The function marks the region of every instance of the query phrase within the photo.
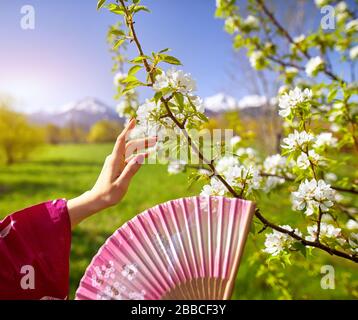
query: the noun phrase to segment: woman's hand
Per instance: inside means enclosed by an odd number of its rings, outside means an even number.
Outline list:
[[[134,140],[126,142],[128,136],[131,129],[135,128],[135,119],[132,119],[118,137],[111,154],[106,159],[101,172],[93,188],[76,198],[69,200],[67,204],[72,227],[76,225],[85,218],[93,214],[118,203],[123,198],[127,191],[129,185],[132,178],[141,166],[148,154],[147,152],[134,154],[135,151],[141,150],[155,145],[156,141],[156,137]]]

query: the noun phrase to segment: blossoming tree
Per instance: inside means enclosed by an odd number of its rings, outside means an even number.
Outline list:
[[[189,74],[175,68],[164,69],[165,64],[182,65],[178,59],[168,54],[168,48],[147,55],[136,32],[134,20],[140,11],[150,11],[137,0],[119,0],[114,2],[99,0],[98,8],[105,7],[112,12],[124,17],[124,25],[111,28],[109,39],[120,62],[122,46],[132,43],[137,48],[138,56],[129,61],[132,65],[127,73],[120,72],[115,79],[121,101],[119,105],[120,113],[136,117],[142,131],[147,132],[170,128],[184,137],[187,145],[200,158],[200,164],[191,175],[194,180],[206,181],[202,191],[202,195],[219,195],[255,200],[257,204],[255,224],[261,225],[259,233],[266,232],[265,249],[269,260],[278,259],[285,261],[293,254],[307,255],[307,251],[318,250],[358,263],[358,223],[354,206],[357,202],[358,186],[353,176],[343,176],[340,172],[346,161],[357,163],[358,140],[357,123],[357,105],[354,95],[358,91],[353,77],[343,77],[342,72],[334,70],[327,57],[333,52],[352,65],[357,58],[357,48],[354,44],[354,37],[358,29],[358,20],[343,1],[334,6],[337,13],[335,30],[328,32],[319,29],[307,36],[294,37],[287,31],[263,0],[249,0],[246,10],[249,14],[243,18],[235,0],[217,0],[217,16],[225,20],[225,28],[233,37],[235,49],[246,49],[252,67],[258,69],[270,69],[283,79],[283,84],[278,93],[278,114],[282,118],[285,135],[282,140],[282,153],[261,157],[253,148],[242,148],[242,139],[236,135],[231,141],[233,154],[207,159],[189,133],[192,128],[201,128],[206,121],[203,100],[195,94],[196,84]],[[305,218],[299,227],[275,222],[260,209],[260,196],[262,194],[281,193],[292,200],[292,210],[286,214],[295,215],[301,212]],[[134,90],[139,87],[149,88],[154,94],[142,105],[133,102]],[[177,159],[169,164],[169,173],[177,173],[193,166]],[[336,155],[344,151],[347,157],[336,162]],[[319,7],[331,1],[315,1]]]

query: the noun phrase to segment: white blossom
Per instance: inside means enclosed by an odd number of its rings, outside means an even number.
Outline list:
[[[181,160],[174,160],[170,162],[169,161],[168,168],[168,173],[171,174],[177,174],[184,171],[186,163],[185,161]]]
[[[305,40],[305,35],[303,34],[300,35],[293,38],[294,43],[296,43],[296,44],[301,42]]]
[[[334,201],[338,203],[342,202],[344,200],[344,196],[341,194],[337,192],[335,192],[335,194]]]
[[[216,7],[218,8],[222,6],[223,0],[216,0]]]
[[[344,114],[344,104],[341,102],[337,102],[333,104],[333,107],[331,111],[328,119],[330,120],[328,121],[334,122],[336,119]]]
[[[230,16],[229,17],[225,19],[225,24],[224,26],[226,31],[231,34],[237,31],[238,31],[238,27],[234,18]]]
[[[280,154],[277,154],[270,156],[265,159],[263,164],[264,170],[265,173],[270,174],[279,174],[283,171],[285,170],[286,166],[287,158],[280,155]]]
[[[313,76],[314,76],[321,70],[324,65],[324,60],[319,56],[318,56],[311,58],[307,63],[305,69],[307,75],[312,77]]]
[[[126,101],[121,101],[117,106],[116,110],[118,114],[120,117],[124,117],[125,115],[125,111],[127,107],[127,105]]]
[[[271,191],[271,190],[275,188],[279,185],[283,185],[281,184],[285,183],[285,179],[283,178],[271,176],[270,176],[266,178],[265,184],[263,190],[263,191],[267,193]]]
[[[341,236],[341,229],[337,228],[330,224],[324,223],[326,222],[321,222],[320,227],[320,239],[325,237],[326,238],[337,238]],[[315,241],[317,236],[318,229],[317,224],[315,224],[311,226],[306,227],[309,235],[310,236],[306,236],[306,240],[311,241]]]
[[[299,71],[296,67],[288,67],[285,69],[285,73],[291,75],[297,75]]]
[[[252,15],[248,15],[244,21],[243,22],[244,26],[249,28],[252,29],[258,29],[259,25],[259,21],[256,17]]]
[[[210,176],[211,173],[213,173],[209,170],[202,168],[201,167],[198,171],[199,174],[203,176]]]
[[[358,229],[358,222],[356,220],[350,219],[349,219],[346,224],[346,228],[350,230],[354,230]]]
[[[315,3],[318,8],[320,8],[328,4],[329,2],[329,0],[315,0]]]
[[[158,140],[161,140],[164,133],[164,127],[160,124],[155,121],[152,117],[155,113],[159,111],[160,106],[154,102],[147,99],[144,104],[140,105],[136,111],[138,124],[134,129],[135,133],[135,137],[148,136],[158,136]]]
[[[273,230],[273,232],[266,235],[265,245],[265,249],[263,251],[274,256],[276,256],[286,249],[290,249],[295,241],[296,240],[289,235],[275,230]],[[279,227],[289,231],[294,231],[297,235],[301,236],[301,234],[298,230],[298,229],[293,230],[291,226],[287,225],[283,225]]]
[[[235,153],[240,159],[244,164],[249,165],[253,162],[258,159],[257,154],[257,153],[253,148],[249,147],[245,148],[238,148],[235,152]]]
[[[287,135],[289,136],[283,139],[284,145],[283,143],[282,148],[286,149],[289,151],[301,150],[303,148],[307,146],[314,141],[314,137],[312,134],[308,133],[305,131],[299,132],[295,129],[294,133]]]
[[[117,72],[114,77],[113,81],[115,86],[118,86],[120,82],[121,81],[127,77],[127,74],[122,72]]]
[[[351,233],[349,237],[348,242],[352,249],[352,250],[354,253],[358,253],[358,233]]]
[[[321,158],[319,154],[318,154],[313,150],[309,150],[307,155],[305,152],[302,152],[298,158],[297,159],[297,164],[298,168],[303,169],[303,170],[309,168],[311,163],[317,164],[321,161],[320,165],[321,164],[323,164],[321,160]]]
[[[218,178],[214,177],[213,177],[210,182],[210,184],[204,186],[201,192],[201,195],[204,196],[216,195],[219,196],[224,196],[227,191],[227,189],[225,186]]]
[[[316,136],[316,140],[314,144],[315,149],[316,148],[325,147],[335,147],[337,143],[337,138],[333,137],[332,133],[330,132],[324,132]]]
[[[327,172],[329,173],[325,173],[325,180],[330,181],[328,182],[333,182],[337,180],[337,175],[333,173]]]
[[[290,115],[293,108],[297,107],[299,104],[303,103],[308,102],[311,100],[312,96],[312,92],[311,90],[307,88],[303,90],[302,90],[298,87],[297,87],[293,90],[291,90],[287,93],[282,94],[279,98],[279,115],[283,117],[286,117]]]
[[[189,94],[196,90],[196,85],[195,81],[191,77],[191,75],[181,70],[177,70],[174,68],[172,68],[161,74],[156,76],[155,81],[153,88],[156,91],[160,91],[164,89],[168,88],[172,91],[176,91],[185,94]]]
[[[345,51],[346,49],[346,45],[342,43],[337,43],[334,47],[335,50],[341,53]]]
[[[253,189],[259,189],[261,186],[261,181],[262,179],[260,175],[258,170],[252,166],[246,167],[242,165],[235,165],[230,167],[225,171],[224,176],[227,182],[232,186],[237,187],[241,189],[245,188],[247,194],[251,193]]]
[[[230,140],[230,144],[233,148],[234,147],[242,140],[240,136],[233,136]]]
[[[322,212],[328,212],[329,208],[333,206],[335,197],[335,193],[328,183],[327,185],[322,179],[317,182],[314,178],[310,181],[306,180],[301,183],[297,191],[292,193],[292,197],[293,209],[300,211],[305,209],[305,214],[308,216],[312,215],[316,209],[320,208]]]
[[[293,38],[293,42],[290,46],[290,49],[294,51],[298,48],[296,47],[299,46],[304,42],[306,38],[304,34],[300,34],[302,35],[296,36]]]
[[[335,9],[337,12],[341,12],[341,13],[347,10],[347,8],[348,8],[346,3],[344,1],[340,1],[336,6]]]
[[[356,20],[352,20],[346,24],[345,29],[348,32],[354,31],[358,31],[358,19],[354,19]]]
[[[136,112],[138,121],[144,121],[142,122],[148,121],[152,112],[157,110],[159,109],[159,105],[154,102],[147,99],[145,103],[139,106]]]
[[[358,45],[357,45],[353,47],[349,50],[349,56],[351,60],[356,60],[358,57]]]
[[[236,165],[240,164],[239,163],[239,161],[237,157],[231,156],[227,156],[220,158],[217,162],[216,166],[216,170],[217,170],[219,174],[225,174],[225,172]]]
[[[318,107],[320,111],[325,112],[331,111],[330,110],[330,106],[324,104],[322,105],[321,105]]]
[[[337,23],[345,23],[346,21],[349,17],[349,13],[346,11],[339,11],[337,12],[336,13],[336,19]]]
[[[255,51],[250,54],[249,59],[251,66],[255,69],[259,69],[261,65],[264,58],[264,55],[262,51]]]
[[[203,113],[205,112],[205,107],[203,99],[201,97],[194,95],[189,95],[190,101],[195,107],[198,112]],[[189,101],[188,97],[185,96],[184,99],[184,103],[187,104],[189,103]]]
[[[326,213],[322,213],[321,220],[321,222],[332,222],[333,220],[332,216],[330,214]]]

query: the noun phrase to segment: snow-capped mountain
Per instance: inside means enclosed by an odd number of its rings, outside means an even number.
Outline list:
[[[258,95],[249,95],[245,96],[240,99],[237,99],[231,96],[221,93],[216,94],[216,95],[209,97],[204,100],[205,108],[208,114],[214,114],[230,111],[240,111],[240,114],[244,116],[256,117],[259,116],[265,116],[270,108],[271,108],[277,104],[277,102],[274,98],[268,99],[267,97]]]
[[[216,94],[216,95],[208,97],[204,100],[205,108],[207,110],[211,112],[222,112],[236,110],[239,108],[238,102],[235,98],[228,95],[221,93]]]
[[[116,120],[121,121],[114,109],[95,98],[89,97],[78,101],[69,103],[55,111],[51,112],[47,112],[43,111],[30,114],[29,117],[31,121],[40,124],[46,124],[50,123],[62,127],[71,124],[75,124],[87,129],[100,120]]]

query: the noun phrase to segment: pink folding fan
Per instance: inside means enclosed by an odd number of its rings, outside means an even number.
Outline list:
[[[76,299],[144,299],[148,300],[155,299],[229,299],[231,296],[240,260],[254,211],[254,204],[249,201],[220,197],[211,197],[201,196],[174,200],[156,206],[140,214],[125,224],[112,235],[101,248],[87,269],[76,294]]]

